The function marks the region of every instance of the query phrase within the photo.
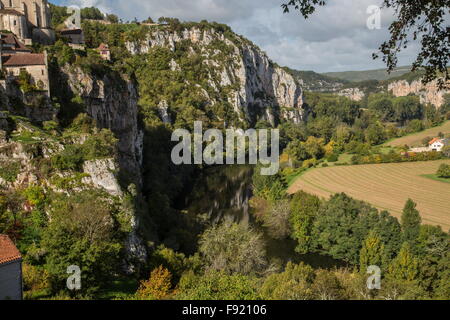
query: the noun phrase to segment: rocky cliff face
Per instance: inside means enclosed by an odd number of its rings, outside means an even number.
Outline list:
[[[406,80],[402,80],[393,82],[388,85],[388,91],[391,91],[395,97],[406,96],[412,94],[419,96],[421,100],[421,103],[427,104],[431,104],[439,108],[444,104],[444,95],[450,93],[450,91],[446,90],[440,90],[437,83],[437,80],[434,81],[425,85],[419,80],[416,80],[410,83]]]
[[[144,134],[138,123],[138,99],[137,88],[131,80],[120,77],[114,79],[107,76],[100,78],[84,73],[81,69],[72,70],[67,67],[62,70],[73,93],[83,98],[86,108],[86,112],[95,120],[98,127],[110,129],[115,135],[118,140],[118,159],[102,159],[84,162],[83,171],[88,175],[83,182],[104,190],[114,196],[122,196],[124,192],[118,180],[117,171],[122,171],[129,181],[135,184],[139,190],[142,186],[142,175],[141,171],[143,158],[143,142]],[[144,263],[146,258],[146,250],[142,240],[138,235],[140,221],[138,216],[130,216],[132,230],[128,236],[125,245],[127,253],[127,261]],[[134,272],[136,267],[134,263],[125,263],[124,268],[130,273]]]
[[[143,156],[143,133],[138,124],[138,102],[137,90],[133,82],[126,79],[112,79],[106,76],[102,78],[97,78],[91,75],[87,75],[79,69],[73,70],[66,68],[63,71],[68,79],[68,83],[73,93],[83,98],[85,104],[87,108],[86,112],[94,119],[99,127],[109,129],[114,133],[118,140],[119,158],[119,164],[121,168],[127,170],[127,173],[132,174],[135,182],[140,186],[142,182],[140,172]]]
[[[298,123],[306,118],[307,114],[303,107],[304,103],[302,89],[292,75],[272,63],[264,52],[257,47],[241,37],[236,35],[230,37],[213,29],[201,30],[195,27],[178,32],[161,29],[150,31],[147,35],[146,39],[127,43],[128,50],[133,54],[147,54],[151,48],[160,47],[165,47],[175,51],[178,44],[188,42],[192,46],[199,47],[204,57],[203,64],[210,67],[209,84],[218,92],[224,87],[228,86],[233,88],[227,94],[227,99],[241,119],[253,122],[257,116],[273,123],[280,119],[288,120]],[[220,49],[210,50],[210,44],[221,42],[226,48],[226,53]],[[176,61],[172,61],[171,70],[176,70],[180,68]],[[234,63],[224,64],[223,53]],[[218,101],[211,98],[210,104],[214,104]]]
[[[0,110],[8,111],[14,114],[29,118],[34,121],[39,122],[52,120],[58,115],[58,109],[54,107],[49,98],[45,93],[39,92],[30,92],[24,93],[19,87],[16,82],[10,79],[0,80]]]
[[[338,95],[347,97],[355,101],[360,101],[364,98],[365,94],[366,93],[362,90],[358,88],[346,88],[348,89],[343,89],[337,92]]]

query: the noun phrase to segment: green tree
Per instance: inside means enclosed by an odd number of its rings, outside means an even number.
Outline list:
[[[419,261],[417,257],[413,255],[411,248],[409,244],[405,242],[402,247],[398,255],[391,263],[388,268],[388,276],[397,280],[412,281],[417,279],[419,272]]]
[[[450,158],[450,146],[445,146],[442,150],[442,152],[445,156]]]
[[[409,198],[403,210],[401,218],[401,222],[402,230],[403,241],[407,241],[410,245],[414,245],[419,235],[421,222],[420,212],[416,208],[416,204]]]
[[[373,216],[377,215],[377,210],[362,202],[354,200],[344,194],[336,194],[329,201],[322,206],[317,214],[315,219],[311,236],[312,244],[316,251],[329,255],[337,259],[341,259],[356,264],[359,262],[359,253],[361,249],[363,240],[364,240],[372,227]]]
[[[151,18],[153,17],[149,17],[141,22],[146,23],[152,24],[155,23],[153,19]]]
[[[93,7],[86,7],[81,9],[81,18],[84,19],[100,20],[104,20],[104,16],[102,12],[97,8]]]
[[[374,123],[376,124],[372,124],[367,128],[366,135],[366,141],[371,145],[377,145],[382,143],[386,141],[386,136],[385,134],[383,125],[379,123]]]
[[[319,198],[301,191],[295,194],[291,202],[291,215],[289,220],[291,225],[292,232],[291,235],[293,239],[297,240],[298,244],[297,243],[296,251],[302,254],[310,252],[313,239],[312,236],[313,225],[321,204],[321,202]]]
[[[106,16],[106,20],[114,24],[115,24],[119,23],[119,19],[117,15],[113,14],[107,14]]]
[[[261,165],[257,165],[254,171],[253,178],[253,191],[255,195],[271,202],[284,199],[286,196],[286,191],[287,187],[281,176],[278,173],[274,175],[261,175],[260,172]]]
[[[73,265],[79,266],[81,270],[82,284],[81,294],[93,294],[110,281],[112,276],[117,272],[120,260],[119,256],[122,241],[114,229],[115,223],[110,205],[106,202],[98,192],[84,191],[72,197],[61,196],[52,203],[51,217],[48,228],[43,234],[42,249],[47,253],[45,257],[45,268],[49,273],[54,293],[66,289],[65,284],[67,277],[67,267]]]
[[[450,178],[450,165],[445,164],[441,164],[437,172],[437,176],[443,178]]]
[[[394,102],[394,106],[396,118],[397,122],[398,120],[403,126],[408,120],[417,119],[421,119],[423,115],[423,107],[420,103],[419,97],[415,96],[407,96],[405,97],[399,97],[395,98]]]
[[[375,231],[371,231],[366,239],[364,240],[362,248],[360,252],[360,272],[365,273],[368,267],[372,265],[378,266],[378,267],[382,268],[382,267],[386,261],[384,244],[382,243],[380,238]]]
[[[395,120],[394,116],[395,112],[393,104],[392,97],[389,96],[384,94],[376,94],[369,97],[368,106],[369,110],[374,110],[380,117],[382,121],[391,121]]]
[[[320,159],[324,156],[325,152],[324,147],[324,139],[320,138],[317,138],[310,136],[304,144],[304,146],[307,152],[310,156],[310,158]]]
[[[418,240],[418,256],[420,260],[420,268],[419,285],[433,296],[442,298],[445,291],[441,291],[444,280],[449,278],[448,268],[450,264],[450,235],[437,226],[421,225],[420,234]],[[447,300],[450,296],[449,286],[447,283]]]
[[[260,294],[263,300],[309,300],[313,298],[312,284],[315,277],[314,270],[309,266],[302,263],[296,265],[289,261],[283,273],[276,273],[267,277],[260,289]]]
[[[344,288],[339,280],[336,275],[334,271],[324,270],[321,269],[317,271],[315,280],[312,287],[314,294],[315,299],[324,300],[341,300],[345,298]]]
[[[306,148],[304,142],[298,141],[299,140],[294,140],[289,143],[286,149],[286,152],[293,160],[298,161],[303,161],[311,158],[311,157]]]
[[[267,267],[266,253],[264,244],[261,234],[241,224],[233,224],[226,222],[210,228],[205,231],[200,238],[199,252],[204,258],[208,269],[213,270],[222,271],[228,274],[238,273],[245,274],[251,274],[261,272]]]

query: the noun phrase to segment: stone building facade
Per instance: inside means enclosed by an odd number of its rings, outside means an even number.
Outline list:
[[[45,44],[50,44],[54,42],[55,38],[55,34],[51,26],[51,19],[50,8],[47,0],[0,0],[0,30],[7,30],[13,32],[16,36],[27,44],[31,44],[32,41]]]
[[[49,76],[48,72],[47,57],[46,53],[41,54],[31,53],[26,53],[22,54],[17,54],[9,56],[4,56],[2,57],[4,61],[2,63],[4,71],[7,77],[18,78],[21,72],[24,71],[28,72],[31,76],[33,86],[34,85],[48,96],[50,96]]]

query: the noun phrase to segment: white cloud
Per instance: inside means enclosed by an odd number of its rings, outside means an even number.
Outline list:
[[[330,1],[327,6],[319,8],[307,21],[297,12],[283,14],[281,4],[287,0],[126,0],[61,0],[62,4],[76,4],[82,6],[95,6],[107,12],[115,13],[125,20],[144,19],[150,16],[155,19],[161,16],[175,17],[188,21],[199,21],[205,19],[229,24],[236,32],[245,36],[265,50],[273,60],[280,64],[303,70],[307,69],[321,72],[380,68],[384,67],[382,61],[372,61],[372,55],[383,41],[388,39],[388,27],[392,18],[391,11],[382,10],[382,30],[369,30],[366,25],[368,15],[366,11],[368,6],[381,4],[381,0],[348,0]],[[410,64],[416,52],[413,47],[401,55],[400,64]]]

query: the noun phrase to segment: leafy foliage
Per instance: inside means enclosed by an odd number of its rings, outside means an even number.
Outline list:
[[[243,274],[252,274],[264,271],[267,265],[265,257],[265,248],[260,234],[244,226],[236,224],[224,223],[219,226],[213,227],[205,231],[201,237],[199,251],[204,258],[208,266],[208,269],[222,271],[228,274],[238,273]]]

